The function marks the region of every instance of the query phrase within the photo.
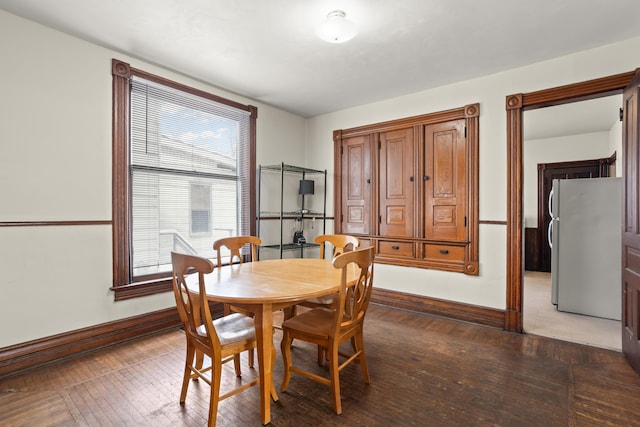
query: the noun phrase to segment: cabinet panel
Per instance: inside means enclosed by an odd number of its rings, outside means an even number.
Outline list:
[[[425,126],[425,177],[424,175],[425,238],[441,240],[462,241],[467,241],[466,213],[468,193],[467,189],[466,144],[464,132],[465,120],[458,120],[443,123]]]
[[[371,159],[371,139],[369,135],[345,138],[342,147],[342,175],[344,183],[342,193],[342,232],[346,234],[371,234],[371,202],[372,186]]]
[[[415,188],[414,183],[415,165],[413,128],[398,130],[380,133],[380,162],[379,167],[380,178],[379,195],[380,235],[400,237],[412,237],[414,225]]]

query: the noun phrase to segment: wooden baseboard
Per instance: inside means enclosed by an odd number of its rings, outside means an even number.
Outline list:
[[[180,325],[180,321],[176,307],[162,310],[72,331],[7,347],[0,348],[0,378],[11,374],[17,371],[88,351],[93,350],[125,340]]]
[[[147,334],[169,328],[179,326],[180,322],[176,307],[166,309],[56,335],[7,347],[0,348],[0,378],[10,375],[18,371],[89,351]],[[374,289],[371,302],[411,310],[498,328],[504,328],[505,314],[503,310],[494,309],[382,289]],[[212,310],[216,313],[222,309],[216,305]]]
[[[371,302],[439,316],[503,329],[505,320],[505,312],[502,310],[484,307],[427,297],[395,291],[374,288],[372,293]]]

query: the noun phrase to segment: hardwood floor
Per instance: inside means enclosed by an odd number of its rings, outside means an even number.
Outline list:
[[[372,304],[365,322],[365,343],[371,378],[370,386],[363,383],[359,366],[352,364],[340,372],[344,414],[338,416],[332,411],[330,388],[294,374],[286,393],[279,393],[280,401],[272,404],[272,426],[324,425],[377,426],[487,426],[640,426],[640,376],[629,367],[621,353],[538,336],[508,333],[495,329]],[[0,378],[0,424],[6,426],[197,426],[206,424],[209,390],[207,384],[191,382],[185,406],[178,404],[184,359],[184,336],[182,330],[170,330],[73,358]],[[253,388],[221,402],[218,415],[218,426],[260,425],[258,390]],[[293,357],[320,373],[325,370],[316,365],[316,347],[294,342]],[[236,382],[231,365],[223,373],[223,388]],[[282,359],[278,353],[275,369],[275,379],[278,388],[282,377]],[[248,368],[243,359],[243,380],[253,378],[257,372]],[[275,340],[278,345],[282,331],[276,331]]]

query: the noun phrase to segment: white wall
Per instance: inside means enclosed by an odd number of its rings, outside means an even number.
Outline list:
[[[608,134],[609,146],[609,151],[610,155],[616,152],[615,175],[616,176],[621,178],[622,174],[624,164],[622,156],[622,122],[618,121],[613,124]]]
[[[616,74],[633,70],[640,65],[640,37],[627,41],[475,79],[319,116],[307,121],[307,164],[317,168],[326,168],[333,173],[332,131],[410,116],[440,111],[480,102],[480,196],[479,217],[481,221],[506,221],[506,175],[506,124],[505,97],[512,94],[529,92]],[[480,275],[476,277],[430,270],[382,265],[376,266],[376,282],[377,287],[501,309],[506,307],[506,225],[480,224]],[[333,193],[327,198],[333,205]]]
[[[3,60],[0,83],[0,222],[23,221],[107,221],[111,219],[111,58],[127,61],[134,67],[214,93],[239,102],[258,106],[257,137],[257,162],[267,164],[284,162],[303,165],[305,158],[305,119],[291,114],[61,33],[4,12],[0,10],[0,56]],[[0,325],[0,347],[169,307],[175,304],[171,293],[115,302],[109,288],[112,284],[111,225],[0,227]]]
[[[592,133],[541,139],[527,140],[523,141],[523,160],[524,168],[523,189],[525,227],[537,227],[538,187],[538,174],[537,165],[541,163],[550,163],[581,160],[586,160],[610,157],[613,152],[609,150],[609,132]],[[526,111],[524,119],[526,121]]]

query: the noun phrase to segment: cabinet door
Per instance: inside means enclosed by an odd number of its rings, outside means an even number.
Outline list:
[[[467,170],[466,163],[467,153],[464,129],[465,125],[465,120],[457,120],[448,122],[425,126],[425,157],[424,161],[425,169],[424,181],[425,223],[425,238],[437,240],[464,241],[468,240],[466,223],[468,191],[467,186]]]
[[[372,206],[372,195],[373,181],[371,165],[371,135],[343,138],[341,167],[342,179],[342,233],[349,234],[372,234],[371,226]]]
[[[413,127],[389,132],[380,133],[379,188],[379,219],[380,225],[379,234],[383,236],[406,237],[413,237],[414,224],[415,188],[415,160]]]

